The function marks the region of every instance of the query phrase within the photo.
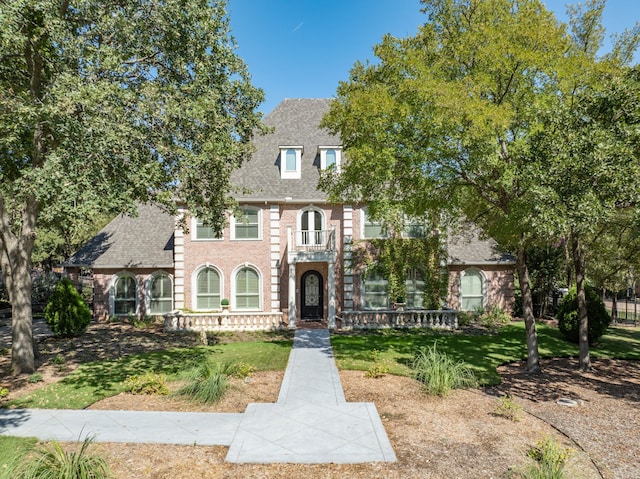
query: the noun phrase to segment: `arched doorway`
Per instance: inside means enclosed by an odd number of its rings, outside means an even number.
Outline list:
[[[323,320],[323,280],[321,274],[316,271],[312,270],[304,273],[301,279],[301,319],[306,320]]]

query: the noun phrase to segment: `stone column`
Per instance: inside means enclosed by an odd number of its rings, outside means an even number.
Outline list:
[[[328,309],[328,325],[329,329],[335,329],[336,302],[335,279],[335,262],[329,262],[328,267],[328,292],[329,296]]]

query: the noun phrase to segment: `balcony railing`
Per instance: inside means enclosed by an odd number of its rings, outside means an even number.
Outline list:
[[[335,230],[293,230],[294,241],[290,241],[291,246],[293,251],[331,251],[335,250]]]

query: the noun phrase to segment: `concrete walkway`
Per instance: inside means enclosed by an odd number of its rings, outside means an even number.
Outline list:
[[[227,461],[237,463],[338,463],[395,462],[396,458],[374,403],[346,403],[333,355],[327,330],[297,330],[277,404],[255,403],[249,405],[244,414],[75,410],[0,410],[0,434],[27,437],[36,437],[42,440],[76,441],[92,435],[98,442],[126,442],[229,446]]]

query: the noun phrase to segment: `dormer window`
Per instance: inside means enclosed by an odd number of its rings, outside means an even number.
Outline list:
[[[281,179],[301,179],[301,159],[303,151],[303,146],[280,146],[280,161]]]
[[[337,146],[319,146],[320,162],[320,166],[322,170],[333,168],[339,171],[341,159],[342,148]]]

